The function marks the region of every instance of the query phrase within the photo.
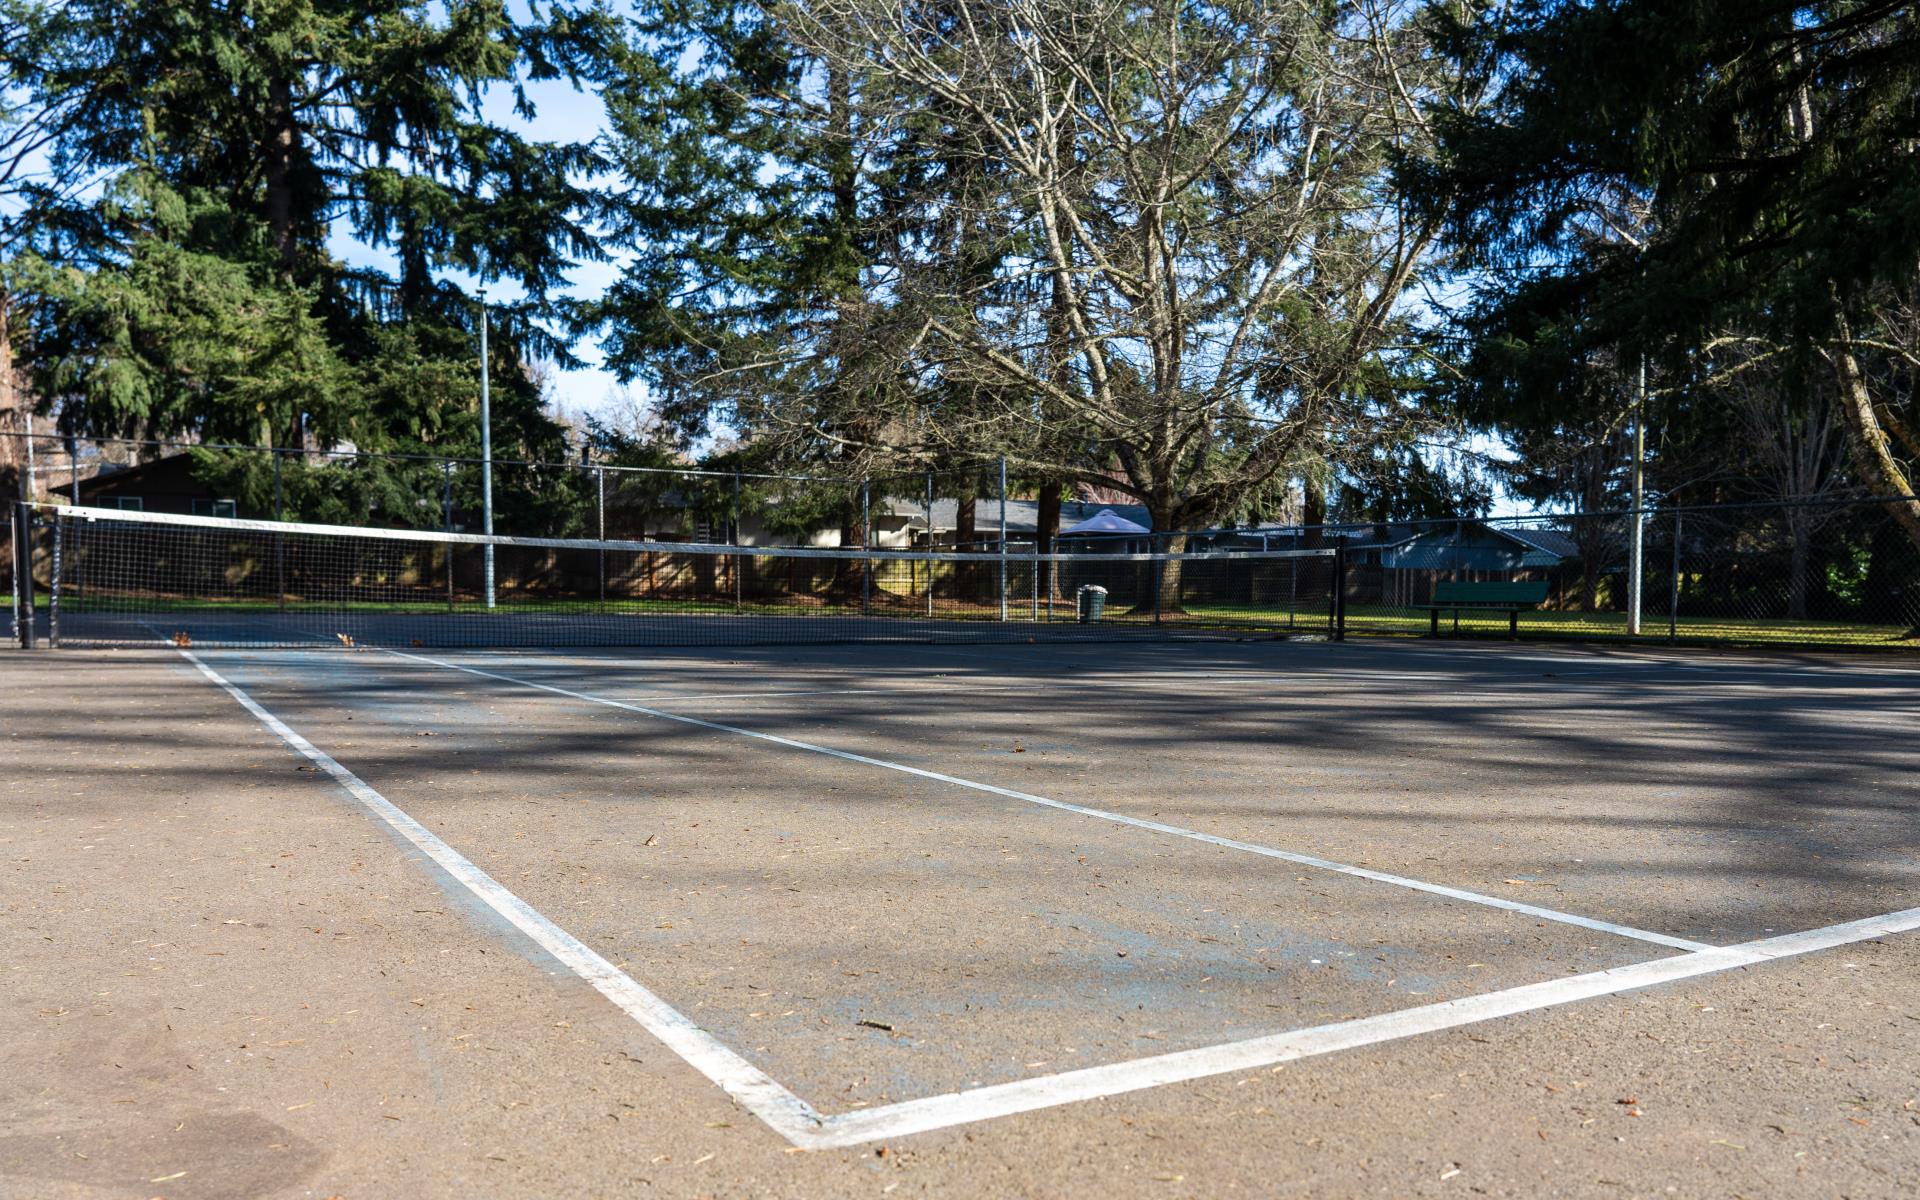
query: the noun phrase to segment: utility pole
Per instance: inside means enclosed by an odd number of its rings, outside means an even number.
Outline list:
[[[483,533],[490,539],[494,531],[492,496],[492,475],[489,366],[488,357],[488,320],[485,291],[479,291],[480,317],[480,414],[481,430]],[[484,544],[484,580],[486,609],[493,609],[496,603],[494,546],[490,540]]]
[[[1634,411],[1631,476],[1632,506],[1629,554],[1627,626],[1628,636],[1638,636],[1641,632],[1643,581],[1644,517],[1644,434],[1646,387],[1646,361],[1643,353],[1639,361]]]

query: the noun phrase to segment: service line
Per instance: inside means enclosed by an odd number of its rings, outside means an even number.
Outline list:
[[[957,1092],[829,1117],[811,1144],[823,1147],[847,1146],[1232,1072],[1236,1072],[1404,1038],[1730,970],[1920,929],[1920,907],[1819,929],[1661,959],[1280,1034]]]

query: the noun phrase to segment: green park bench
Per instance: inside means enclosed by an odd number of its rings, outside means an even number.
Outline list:
[[[1493,582],[1440,581],[1436,583],[1429,603],[1413,607],[1429,611],[1431,620],[1430,636],[1439,636],[1439,619],[1442,611],[1451,611],[1454,619],[1454,633],[1458,634],[1460,612],[1506,612],[1509,617],[1509,637],[1516,638],[1518,612],[1534,610],[1547,597],[1548,585],[1545,581]]]

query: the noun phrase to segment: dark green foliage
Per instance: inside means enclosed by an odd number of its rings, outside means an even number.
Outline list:
[[[5,44],[0,64],[12,85],[60,120],[52,150],[56,175],[104,178],[106,190],[81,203],[48,187],[30,195],[23,215],[36,232],[9,280],[26,310],[24,348],[45,408],[73,432],[180,436],[298,446],[352,442],[361,448],[478,453],[475,304],[444,278],[450,271],[512,281],[526,298],[494,315],[495,451],[500,458],[554,456],[561,442],[520,362],[531,355],[566,357],[566,342],[551,331],[568,314],[552,293],[569,263],[597,255],[594,196],[584,181],[601,163],[584,144],[538,142],[491,124],[479,109],[486,88],[509,88],[529,115],[525,84],[545,80],[604,81],[617,23],[599,3],[541,4],[522,17],[501,0],[265,0],[225,5],[82,0],[42,10]],[[393,256],[392,271],[347,266],[330,255],[326,238],[338,228]]]
[[[1830,333],[1837,307],[1860,301],[1878,284],[1910,278],[1920,246],[1920,22],[1901,0],[1801,3],[1788,0],[1614,0],[1605,4],[1528,0],[1504,12],[1453,27],[1450,48],[1502,79],[1496,102],[1480,110],[1442,112],[1440,157],[1409,175],[1417,190],[1445,206],[1456,241],[1490,269],[1528,264],[1545,270],[1545,280],[1498,279],[1497,320],[1533,342],[1688,350],[1730,317],[1764,315],[1776,328],[1814,336]],[[1643,203],[1653,225],[1644,248],[1604,236],[1598,218]],[[1529,332],[1520,318],[1527,313],[1552,319]]]

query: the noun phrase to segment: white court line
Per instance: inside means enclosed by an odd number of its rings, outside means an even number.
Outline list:
[[[1708,948],[1678,956],[1302,1030],[946,1094],[827,1117],[774,1081],[486,874],[191,653],[181,648],[182,655],[286,743],[321,768],[366,808],[420,849],[453,879],[605,996],[795,1147],[814,1150],[847,1146],[1336,1052],[1823,950],[1920,928],[1920,908],[1725,948]]]
[[[337,782],[366,809],[426,855],[472,895],[624,1011],[651,1034],[777,1132],[796,1144],[806,1144],[822,1123],[814,1109],[515,895],[326,753],[317,748],[191,652],[181,647],[178,652],[277,736]]]
[[[1022,802],[1306,866],[1620,936],[1686,950],[1712,949],[1708,944],[1374,870],[1037,795],[785,737],[626,702],[411,653],[385,649],[388,655],[525,687],[585,702],[735,735],[901,773]]]
[[[815,1146],[846,1146],[1300,1059],[1443,1030],[1814,952],[1920,928],[1920,907],[1815,930],[1687,954],[1296,1031],[947,1094],[829,1117]]]

